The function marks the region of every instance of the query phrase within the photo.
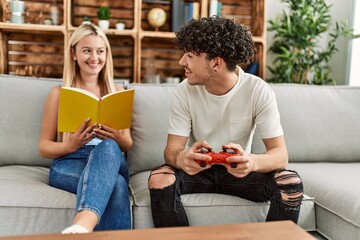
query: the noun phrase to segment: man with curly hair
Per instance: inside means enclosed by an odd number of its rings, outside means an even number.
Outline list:
[[[155,227],[180,226],[188,226],[189,222],[180,198],[182,194],[197,193],[215,193],[231,195],[257,202],[270,201],[270,208],[265,221],[291,220],[297,224],[303,193],[302,180],[296,172],[285,169],[288,162],[288,155],[275,96],[269,85],[258,77],[245,73],[238,65],[247,63],[253,58],[255,51],[251,33],[247,27],[233,20],[220,16],[214,16],[190,21],[177,32],[175,43],[184,53],[178,64],[184,67],[186,79],[179,84],[173,95],[169,119],[168,139],[164,154],[166,164],[152,170],[149,180],[152,214]],[[235,154],[226,158],[226,162],[219,164],[199,164],[199,160],[204,161],[212,161],[211,156],[202,153],[208,151],[220,152],[221,149],[230,149]],[[250,154],[250,146],[256,126],[267,150],[262,154]]]

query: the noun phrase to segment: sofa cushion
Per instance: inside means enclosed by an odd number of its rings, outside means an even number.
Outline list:
[[[50,161],[39,156],[38,149],[39,130],[41,125],[41,120],[43,104],[52,86],[59,85],[60,80],[50,79],[40,79],[7,75],[1,75],[0,88],[0,107],[1,111],[0,118],[0,166],[5,165],[22,165],[49,166]]]
[[[305,193],[315,198],[317,221],[317,227],[318,231],[324,234],[330,239],[360,239],[360,193],[359,189],[360,177],[360,163],[327,163],[291,163],[288,167],[295,170],[299,173],[303,180]]]
[[[233,196],[220,194],[184,194],[181,198],[188,216],[190,225],[206,225],[225,224],[251,222],[265,221],[266,216],[269,208],[269,202],[259,203],[250,201]],[[133,213],[135,221],[134,224],[134,228],[149,228],[153,227],[153,224],[150,205],[150,197],[147,185],[147,181],[150,171],[145,171],[132,176],[130,180],[130,186],[133,196]],[[299,221],[299,225],[308,231],[315,230],[315,218],[314,199],[307,196],[305,196],[302,203]]]
[[[76,196],[68,192],[48,186],[48,179],[49,169],[45,167],[15,166],[2,166],[0,169],[0,191],[1,195],[0,200],[0,235],[6,235],[51,233],[58,233],[71,224],[74,214],[74,209],[76,202]]]
[[[284,130],[285,139],[289,154],[289,160],[292,162],[318,162],[322,161],[333,162],[354,162],[359,161],[360,157],[359,145],[360,141],[360,87],[340,86],[322,86],[291,84],[270,84],[276,95],[281,118],[281,122]],[[259,137],[255,134],[252,150],[254,153],[264,152],[264,147]]]
[[[149,170],[164,163],[163,151],[166,145],[168,125],[168,115],[172,93],[176,85],[133,84],[129,87],[135,89],[135,93],[133,109],[132,125],[131,132],[134,143],[127,155],[127,157],[131,174],[143,171]]]

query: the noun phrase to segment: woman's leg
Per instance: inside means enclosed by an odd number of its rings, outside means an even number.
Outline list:
[[[116,219],[114,225],[110,220],[102,221],[102,225],[101,229],[105,229],[108,224],[111,228],[118,229],[128,228],[131,224],[129,213],[130,206],[128,194],[128,188],[129,174],[127,164],[123,155],[117,144],[112,140],[105,140],[94,148],[94,146],[86,146],[73,153],[58,159],[54,160],[50,170],[49,183],[51,186],[77,194],[77,205],[76,209],[77,213],[73,223],[82,226],[81,230],[82,232],[84,227],[91,232],[106,210],[106,215],[116,215],[117,213],[112,213],[112,209],[119,209],[112,206],[113,202],[117,202],[122,197],[120,205],[127,205],[120,212],[122,222],[120,225]],[[79,232],[77,228],[74,232]],[[109,209],[106,208],[109,203]],[[106,219],[112,219],[107,216]]]
[[[60,158],[53,160],[52,164],[50,168],[49,179],[49,185],[53,187],[57,188],[76,194],[79,180],[86,165],[88,157],[90,153],[94,147],[92,146],[85,146],[75,152]]]
[[[131,227],[131,219],[130,202],[128,190],[128,183],[122,175],[118,174],[117,180],[113,191],[109,201],[101,218],[99,224],[95,228],[95,230],[109,230],[130,229]]]
[[[88,157],[94,146],[85,146],[75,152],[54,160],[51,165],[49,177],[49,185],[72,193],[76,194],[79,180],[87,163]],[[76,223],[78,219],[85,219],[89,220],[93,219],[95,214],[95,224],[97,221],[97,216],[95,213],[88,211],[84,211],[78,214],[77,214],[73,222]],[[83,227],[87,225],[83,223],[82,225],[76,225],[71,227],[64,230],[63,233],[76,233],[89,232],[89,230]]]
[[[122,222],[123,221],[128,223],[126,227],[130,224],[130,219],[122,219],[118,220],[116,216],[125,217],[128,215],[121,212],[129,212],[129,198],[127,188],[129,176],[126,161],[121,151],[116,142],[108,138],[95,147],[88,158],[88,162],[83,172],[78,185],[77,191],[78,199],[76,209],[79,215],[83,211],[87,212],[90,211],[96,214],[97,218],[97,222],[94,221],[86,222],[88,230],[92,231],[98,222],[102,222],[101,227],[102,230],[119,229],[125,228]],[[84,223],[85,219],[76,217],[77,222],[73,222],[76,224]],[[120,206],[126,205],[128,207],[124,209],[119,209],[113,205]],[[104,222],[102,216],[106,211]],[[115,203],[112,201],[122,201]],[[119,212],[114,212],[112,211],[121,211]]]

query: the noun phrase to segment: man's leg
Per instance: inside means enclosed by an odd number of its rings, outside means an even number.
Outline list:
[[[301,202],[303,197],[303,185],[301,179],[297,173],[293,171],[282,169],[273,172],[267,173],[252,172],[247,176],[243,178],[237,178],[227,173],[226,169],[219,167],[217,183],[219,186],[219,193],[227,194],[236,196],[256,202],[261,202],[270,201],[270,208],[267,216],[266,221],[285,220],[291,220],[296,223],[297,223],[299,215]]]
[[[180,170],[175,170],[169,166],[165,165],[152,171],[149,178],[149,185],[151,200],[152,215],[155,227],[184,226],[188,226],[189,224],[184,207],[183,206],[180,198],[182,194],[195,193],[213,193],[217,190],[214,184],[214,170],[211,168],[205,170],[195,175],[189,175],[185,172]]]
[[[155,169],[151,172],[148,181],[150,193],[151,201],[151,207],[153,220],[155,227],[182,226],[187,226],[189,225],[187,217],[180,198],[181,193],[176,188],[177,183],[177,179],[175,174],[175,170],[169,166],[165,165]]]
[[[275,191],[275,195],[271,201],[270,209],[269,210],[266,221],[285,220],[291,220],[295,223],[299,222],[298,221],[302,199],[303,199],[303,186],[302,181],[300,177],[296,172],[288,170],[283,169],[274,172],[273,175],[275,180],[276,186]]]

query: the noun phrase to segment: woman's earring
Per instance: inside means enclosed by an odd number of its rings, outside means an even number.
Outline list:
[[[76,61],[76,58],[73,58],[74,61]]]

